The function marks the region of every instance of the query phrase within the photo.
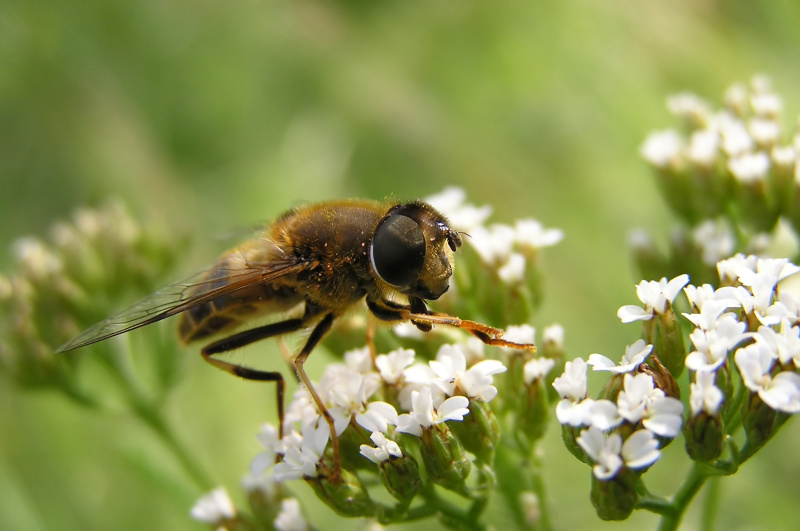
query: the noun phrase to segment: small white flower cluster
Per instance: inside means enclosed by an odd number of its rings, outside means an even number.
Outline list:
[[[538,221],[534,219],[518,220],[513,226],[497,223],[486,226],[485,222],[491,214],[491,206],[478,207],[464,202],[466,195],[463,189],[456,187],[449,187],[440,193],[424,200],[447,216],[453,228],[465,232],[468,236],[466,240],[475,250],[484,264],[497,271],[499,278],[508,285],[518,284],[524,280],[526,262],[534,257],[539,249],[555,245],[563,239],[563,232],[559,229],[547,229]]]
[[[668,98],[668,107],[672,113],[686,122],[692,130],[687,140],[678,130],[673,129],[652,133],[645,141],[641,148],[641,155],[652,165],[661,169],[680,170],[689,165],[701,169],[709,170],[721,162],[738,181],[748,183],[765,180],[772,166],[794,172],[800,141],[800,135],[796,135],[792,143],[788,145],[781,145],[781,123],[782,102],[780,97],[772,91],[769,81],[760,75],[752,80],[749,89],[741,84],[732,85],[725,93],[726,108],[713,113],[711,105],[695,94],[683,93]]]
[[[723,394],[714,384],[715,374],[727,362],[731,354],[745,386],[771,408],[786,413],[800,412],[800,376],[796,371],[800,366],[800,328],[797,323],[800,312],[800,300],[789,291],[778,291],[778,283],[788,277],[800,272],[800,268],[785,259],[766,259],[740,254],[718,263],[718,271],[723,283],[734,284],[715,289],[708,285],[698,287],[688,286],[684,290],[693,310],[692,314],[684,314],[696,327],[689,336],[695,349],[686,357],[686,366],[695,373],[695,380],[692,384],[690,402],[693,416],[703,411],[714,416],[723,404]]]
[[[645,307],[623,306],[617,315],[625,323],[651,320],[667,311],[682,288],[692,310],[682,315],[695,326],[689,336],[694,349],[686,356],[685,363],[691,377],[689,404],[692,417],[702,413],[718,415],[724,403],[724,393],[716,384],[717,372],[733,360],[745,386],[770,408],[785,413],[800,413],[800,300],[790,292],[778,289],[779,282],[799,272],[800,268],[785,259],[768,259],[740,254],[716,264],[723,287],[716,289],[707,284],[700,286],[687,285],[689,276],[682,275],[669,281],[641,282],[637,287],[637,295]],[[580,358],[566,363],[564,374],[552,383],[562,399],[556,407],[557,418],[563,425],[583,429],[575,441],[594,462],[594,475],[603,481],[614,477],[624,465],[635,469],[650,466],[659,458],[658,438],[673,438],[681,431],[684,405],[656,387],[652,375],[638,370],[654,349],[640,339],[628,347],[619,364],[600,354],[592,354],[587,362]],[[607,371],[622,376],[622,386],[614,401],[587,399],[586,368],[589,364],[597,371]],[[633,428],[632,434],[623,440],[618,427],[626,423]]]
[[[596,370],[612,370],[617,373],[623,373],[623,389],[618,393],[616,403],[606,399],[596,400],[587,397],[586,363],[581,357],[566,363],[565,372],[552,383],[562,399],[556,407],[556,415],[560,423],[576,428],[586,427],[575,440],[594,463],[594,475],[601,480],[607,480],[616,476],[625,464],[628,468],[638,469],[650,466],[660,457],[659,445],[657,437],[673,438],[679,433],[682,423],[683,405],[679,400],[666,396],[661,389],[656,388],[652,376],[642,373],[635,375],[631,373],[645,358],[653,346],[638,342],[629,347],[622,365],[610,367],[605,357],[594,355],[591,362]],[[631,433],[622,441],[622,432]],[[624,425],[633,429],[619,430]]]
[[[366,430],[375,446],[362,445],[360,449],[363,456],[377,464],[403,455],[402,449],[390,438],[396,431],[420,436],[424,430],[447,421],[461,421],[469,412],[470,400],[491,401],[497,394],[492,377],[507,370],[499,360],[482,360],[468,367],[464,346],[460,344],[447,344],[440,347],[435,359],[426,364],[414,364],[414,350],[399,349],[377,356],[373,364],[368,347],[345,353],[345,364],[330,364],[315,388],[334,420],[337,435],[341,435],[349,426]],[[256,456],[251,464],[251,473],[257,476],[268,470],[274,462],[276,453],[284,457],[272,468],[275,481],[318,477],[317,466],[330,438],[330,429],[319,415],[305,389],[299,388],[287,410],[285,425],[286,435],[279,441],[275,427],[266,425],[259,438],[266,451]],[[387,388],[391,388],[396,399],[393,404],[376,398]]]

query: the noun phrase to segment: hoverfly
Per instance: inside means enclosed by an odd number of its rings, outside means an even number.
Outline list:
[[[409,321],[422,331],[430,331],[434,325],[462,328],[490,345],[532,350],[536,347],[502,340],[503,330],[429,310],[424,301],[437,299],[448,290],[452,269],[451,255],[463,244],[461,234],[450,228],[445,217],[424,201],[383,203],[365,200],[343,200],[304,206],[286,212],[255,238],[222,255],[214,264],[189,278],[167,286],[122,311],[93,326],[60,347],[57,352],[70,351],[179,314],[178,333],[184,343],[221,336],[200,349],[204,360],[221,370],[249,380],[276,382],[280,428],[282,436],[284,380],[280,373],[258,370],[220,359],[216,355],[265,339],[304,329],[312,330],[294,361],[295,373],[308,391],[331,431],[334,466],[333,479],[339,478],[339,446],[332,419],[305,372],[303,363],[339,317],[365,298],[368,309],[378,320],[392,322]],[[255,316],[285,311],[303,304],[303,315],[236,332]]]

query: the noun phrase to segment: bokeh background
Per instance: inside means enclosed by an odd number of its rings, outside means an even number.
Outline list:
[[[243,0],[2,0],[0,10],[0,265],[11,263],[10,243],[26,234],[46,235],[49,226],[79,206],[96,205],[110,197],[122,199],[140,223],[157,225],[192,241],[182,272],[194,270],[221,248],[215,236],[263,222],[298,203],[342,197],[421,198],[454,183],[465,188],[472,203],[493,205],[497,222],[532,216],[567,233],[564,242],[544,253],[545,301],[533,323],[539,328],[558,321],[565,327],[568,354],[585,357],[594,351],[617,357],[639,330],[619,324],[616,308],[635,302],[636,276],[625,239],[630,228],[642,227],[664,240],[673,222],[637,149],[649,131],[675,125],[664,105],[665,96],[688,88],[718,103],[727,85],[765,73],[785,99],[786,116],[795,117],[800,106],[800,4],[788,1],[641,0],[636,2],[576,0],[558,2]],[[158,440],[125,415],[88,413],[55,393],[23,391],[4,379],[0,383],[0,529],[200,529],[187,512],[201,492],[176,466]],[[259,447],[254,435],[273,402],[273,390],[240,382],[206,365],[190,348],[185,351],[184,377],[172,397],[168,416],[217,481],[242,500],[238,482]],[[800,516],[797,497],[797,423],[791,423],[768,448],[720,486],[718,529],[788,529]],[[639,511],[623,525],[600,523],[589,504],[589,469],[566,454],[554,425],[543,447],[552,514],[558,529],[652,528],[656,517]],[[688,466],[678,441],[648,475],[662,494],[672,492]],[[702,526],[697,502],[684,523],[687,530]],[[324,529],[327,513],[308,515]]]

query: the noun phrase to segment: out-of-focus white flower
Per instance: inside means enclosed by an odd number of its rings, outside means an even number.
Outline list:
[[[552,370],[555,365],[555,360],[548,358],[535,358],[525,363],[523,368],[524,374],[524,381],[526,385],[530,385],[535,380],[541,380]]]
[[[563,231],[555,228],[547,229],[538,221],[534,219],[516,220],[514,227],[515,231],[515,239],[520,248],[525,249],[539,249],[555,245],[563,239],[564,235]]]
[[[640,149],[641,156],[648,162],[654,166],[660,168],[665,168],[669,166],[675,166],[679,163],[684,141],[678,132],[672,129],[651,133],[646,139]]]
[[[697,225],[691,232],[691,241],[701,250],[701,259],[705,265],[714,266],[719,260],[729,256],[735,248],[735,239],[732,231],[728,223],[724,218],[717,220],[706,220]]]
[[[500,266],[497,271],[498,276],[506,285],[513,285],[521,283],[525,279],[526,258],[520,253],[512,252],[508,257],[505,263]]]
[[[759,152],[755,153],[745,153],[729,160],[728,168],[737,180],[743,183],[751,183],[764,180],[769,172],[770,164],[770,157],[764,152]]]
[[[477,227],[482,225],[492,213],[491,207],[487,205],[480,207],[465,203],[466,193],[463,188],[452,186],[448,186],[441,193],[426,197],[425,201],[447,217],[452,228],[470,233]]]
[[[415,356],[414,350],[401,348],[376,357],[375,364],[379,371],[383,381],[391,385],[398,383],[402,379],[405,369],[413,364]]]
[[[273,525],[277,531],[306,531],[308,526],[304,519],[300,510],[300,505],[297,499],[293,498],[286,498],[281,501],[281,510],[274,520]]]
[[[215,526],[220,525],[236,517],[236,509],[227,491],[224,487],[218,487],[199,499],[192,508],[190,512],[192,518],[200,522]]]

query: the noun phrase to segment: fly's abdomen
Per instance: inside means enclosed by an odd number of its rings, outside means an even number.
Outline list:
[[[293,287],[292,278],[281,278],[273,281],[267,281],[247,286],[190,308],[181,314],[178,331],[182,341],[186,343],[236,329],[252,319],[267,314],[285,311],[302,302],[303,298]],[[252,271],[264,267],[270,263],[269,257],[265,257],[259,245],[242,247],[226,255],[211,269],[207,273],[202,281],[203,290],[212,290],[225,287],[238,282],[242,271]]]

